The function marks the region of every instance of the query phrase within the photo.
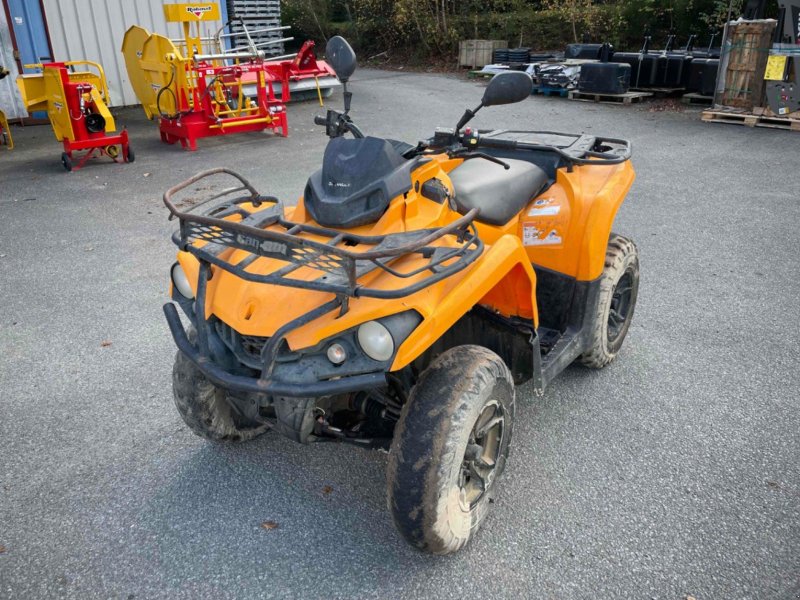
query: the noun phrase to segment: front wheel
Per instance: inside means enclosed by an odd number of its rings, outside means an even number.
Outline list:
[[[497,486],[497,480],[505,468],[513,429],[515,392],[512,374],[499,356],[484,347],[464,345],[443,352],[423,373],[403,409],[395,431],[387,470],[388,504],[396,527],[408,542],[423,551],[435,554],[447,554],[457,551],[469,541],[486,517]]]
[[[589,349],[579,359],[582,364],[594,368],[601,368],[613,361],[620,349],[630,327],[638,295],[640,268],[637,248],[631,239],[612,233],[607,248],[604,271],[601,277],[598,303],[596,313],[590,317],[588,325],[591,329]]]
[[[250,440],[267,431],[268,425],[248,420],[236,411],[226,391],[212,384],[188,357],[178,350],[175,360],[173,371],[173,395],[176,408],[183,420],[196,435],[215,441],[241,442]],[[193,343],[196,336],[195,330],[189,330],[189,338]]]

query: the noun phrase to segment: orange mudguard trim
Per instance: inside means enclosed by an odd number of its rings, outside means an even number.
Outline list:
[[[457,321],[504,280],[518,278],[516,287],[520,294],[520,304],[524,304],[531,311],[534,326],[539,325],[535,299],[536,276],[518,239],[510,235],[502,237],[490,248],[484,254],[480,261],[463,275],[456,286],[445,297],[440,297],[435,288],[426,291],[427,301],[413,307],[423,315],[423,321],[406,340],[400,348],[391,367],[392,372],[401,369],[413,361],[454,325]]]

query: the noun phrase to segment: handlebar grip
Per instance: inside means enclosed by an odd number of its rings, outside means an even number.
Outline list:
[[[314,118],[314,122],[316,125],[320,125],[324,126],[327,125],[327,121],[326,117],[318,115],[317,114]]]

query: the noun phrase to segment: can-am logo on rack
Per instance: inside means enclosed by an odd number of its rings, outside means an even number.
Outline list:
[[[287,255],[287,246],[279,242],[275,242],[266,240],[262,241],[252,237],[241,234],[236,234],[236,242],[242,246],[248,247],[268,253],[276,254]]]
[[[204,14],[213,10],[213,5],[202,5],[200,6],[187,6],[186,9],[187,12],[192,14],[198,19],[202,19]]]

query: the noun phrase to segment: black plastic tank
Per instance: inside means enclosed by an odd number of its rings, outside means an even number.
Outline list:
[[[667,88],[680,88],[685,87],[688,80],[690,64],[692,59],[689,54],[690,44],[682,51],[674,51],[674,44],[675,36],[671,35],[668,39],[665,49],[657,58],[656,86]]]
[[[687,91],[700,94],[706,96],[713,96],[715,92],[717,75],[719,68],[720,59],[716,58],[693,58],[689,70],[689,74],[687,86]]]
[[[649,50],[643,50],[640,56],[637,77],[637,83],[634,87],[644,88],[653,87],[659,87],[658,72],[658,55],[649,52]]]
[[[656,87],[657,63],[657,55],[650,53],[649,47],[651,42],[650,36],[646,36],[642,48],[640,52],[615,52],[611,58],[611,62],[618,63],[627,64],[631,66],[630,81],[630,87],[637,88]]]
[[[674,35],[670,35],[667,40],[664,50],[657,54],[656,59],[656,75],[654,85],[656,87],[679,87],[671,80],[675,78],[680,67],[676,63],[678,62],[677,57],[673,52]]]
[[[600,94],[622,94],[627,93],[630,87],[631,71],[631,65],[622,63],[608,62],[612,51],[610,44],[604,44],[600,50],[600,63],[586,63],[581,66],[578,88],[580,92]]]
[[[637,75],[639,71],[640,59],[641,54],[637,52],[616,52],[613,57],[612,62],[620,64],[627,64],[631,69],[631,85],[634,87],[638,87],[637,82]]]
[[[622,63],[588,63],[581,66],[578,88],[580,92],[600,94],[623,94],[629,92],[631,77],[631,65]]]
[[[566,45],[565,54],[564,53],[565,59],[586,59],[595,60],[599,59],[601,50],[604,44],[575,43]]]

